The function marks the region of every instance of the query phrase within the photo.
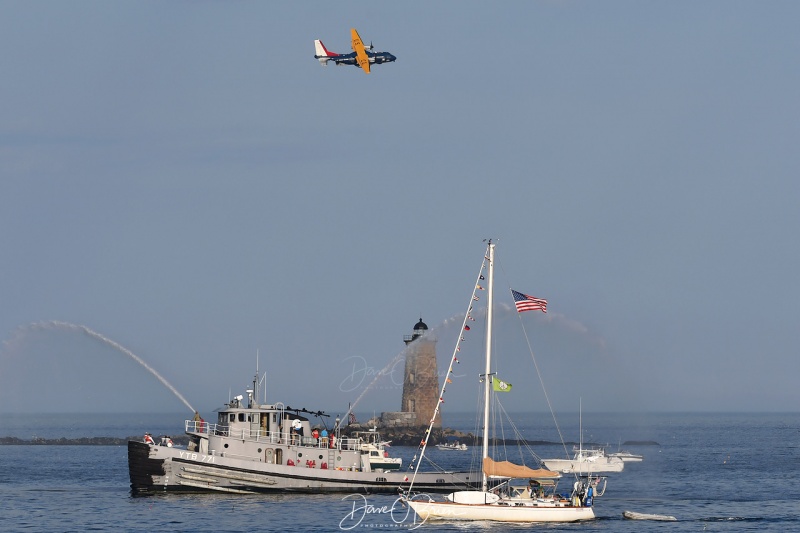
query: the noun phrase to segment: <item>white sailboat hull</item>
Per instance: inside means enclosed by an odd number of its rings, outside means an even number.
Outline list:
[[[518,505],[502,502],[486,504],[463,504],[450,502],[420,501],[409,500],[408,503],[418,516],[420,520],[486,520],[508,522],[571,522],[595,519],[593,507],[577,507],[566,505],[562,506],[552,502],[531,502],[530,504]]]

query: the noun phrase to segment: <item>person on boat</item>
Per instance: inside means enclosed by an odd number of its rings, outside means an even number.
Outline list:
[[[312,431],[312,437],[314,440],[316,445],[318,443],[319,439],[319,432],[317,428],[314,428]]]
[[[150,433],[145,433],[144,438],[144,443],[152,445],[155,445],[155,443]]]
[[[195,430],[202,433],[204,430],[204,419],[200,416],[198,411],[195,411],[193,419]]]
[[[292,422],[292,440],[293,444],[296,440],[298,443],[302,443],[302,438],[303,434],[302,425],[299,419],[294,419]]]
[[[540,483],[536,480],[532,479],[530,482],[530,495],[532,499],[539,498],[543,498],[543,489]]]

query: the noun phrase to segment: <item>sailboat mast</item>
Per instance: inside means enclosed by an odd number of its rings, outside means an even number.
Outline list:
[[[489,418],[491,382],[491,358],[492,336],[493,312],[493,283],[494,255],[495,244],[490,240],[488,246],[488,271],[487,304],[486,347],[486,363],[484,377],[484,405],[483,428],[483,459],[488,458],[489,432]],[[482,490],[485,492],[488,488],[488,477],[484,471],[482,479]]]

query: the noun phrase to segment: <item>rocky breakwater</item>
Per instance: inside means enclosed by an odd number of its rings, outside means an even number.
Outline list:
[[[16,437],[0,437],[0,445],[47,445],[68,446],[72,445],[85,446],[126,446],[128,441],[141,441],[143,437],[139,436],[123,437],[124,438],[99,436],[95,437],[65,438],[66,437],[57,438],[49,438],[33,437],[30,439],[23,439]],[[174,445],[181,445],[185,446],[188,442],[188,436],[177,436],[172,438]],[[156,441],[160,440],[156,437]]]
[[[383,441],[391,442],[393,446],[418,446],[426,432],[427,427],[419,426],[403,426],[399,425],[383,426],[376,424],[364,423],[366,424],[351,424],[342,429],[345,434],[354,436],[356,432],[365,432],[374,429],[379,432]],[[433,428],[427,445],[435,445],[456,440],[468,445],[474,445],[477,441],[477,437],[471,433],[466,433],[449,428]]]

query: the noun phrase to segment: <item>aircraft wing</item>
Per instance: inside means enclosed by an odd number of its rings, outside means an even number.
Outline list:
[[[356,63],[363,69],[366,74],[370,74],[370,66],[369,59],[362,41],[356,29],[351,27],[352,47],[356,54]]]

